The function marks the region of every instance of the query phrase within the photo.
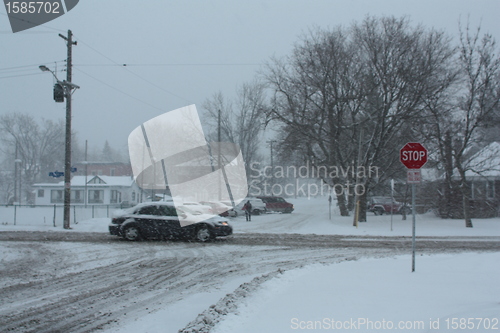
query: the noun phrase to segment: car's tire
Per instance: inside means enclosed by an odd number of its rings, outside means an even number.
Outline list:
[[[375,215],[383,215],[384,213],[384,209],[379,207],[375,207],[373,211]]]
[[[207,242],[213,239],[213,237],[212,233],[207,225],[204,224],[196,228],[194,237],[195,241],[200,242]]]
[[[140,231],[138,227],[133,225],[131,226],[127,226],[123,231],[123,236],[126,240],[133,241],[137,241],[141,239],[142,237]]]
[[[260,215],[261,213],[262,212],[258,209],[254,209],[252,212],[252,215]]]

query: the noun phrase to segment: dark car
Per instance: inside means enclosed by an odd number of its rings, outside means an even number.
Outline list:
[[[294,205],[288,202],[284,199],[284,198],[276,196],[258,196],[257,198],[261,199],[266,205],[266,210],[268,211],[272,211],[286,213],[292,213],[294,209]]]
[[[401,214],[405,213],[406,214],[411,214],[411,209],[408,205],[395,201],[390,197],[372,197],[369,202],[368,206],[368,210],[372,212],[376,215],[390,214],[392,213]]]
[[[233,231],[227,220],[222,217],[204,214],[200,214],[182,206],[176,208],[173,203],[167,202],[150,202],[140,204],[126,210],[115,213],[109,226],[109,231],[111,235],[116,235],[132,241],[143,239],[167,239],[174,238],[193,239],[200,242],[206,242],[218,236],[226,236],[231,235]]]

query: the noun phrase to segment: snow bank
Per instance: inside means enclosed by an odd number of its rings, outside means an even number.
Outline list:
[[[221,313],[212,333],[293,332],[299,330],[328,330],[362,332],[372,332],[405,331],[409,332],[446,331],[474,332],[487,331],[487,327],[500,329],[500,304],[499,300],[500,286],[494,276],[500,276],[500,253],[468,253],[456,255],[417,256],[416,272],[411,273],[411,260],[409,256],[381,259],[366,259],[327,266],[315,265],[300,269],[285,272],[264,283],[254,293],[230,300],[235,304],[223,308],[231,313]]]

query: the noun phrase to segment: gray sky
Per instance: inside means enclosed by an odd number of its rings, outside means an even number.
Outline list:
[[[53,79],[51,74],[39,71],[38,66],[44,64],[54,70],[57,66],[59,79],[65,79],[64,62],[66,55],[65,42],[57,35],[71,29],[78,44],[73,49],[73,82],[81,87],[73,96],[73,128],[82,144],[87,139],[90,146],[102,147],[106,139],[114,148],[126,149],[128,136],[133,129],[149,119],[168,111],[194,103],[200,111],[204,101],[220,90],[226,97],[233,97],[237,86],[252,80],[262,64],[274,56],[280,57],[289,54],[301,34],[312,27],[348,26],[354,21],[360,21],[368,15],[383,15],[408,16],[413,23],[444,30],[454,37],[458,36],[458,19],[465,21],[469,15],[473,28],[481,23],[483,32],[489,32],[498,40],[500,36],[500,0],[403,1],[289,0],[243,1],[229,0],[179,1],[81,0],[73,10],[62,16],[41,26],[13,34],[3,5],[0,10],[0,113],[21,112],[55,120],[65,118],[65,103],[55,103],[52,98]]]

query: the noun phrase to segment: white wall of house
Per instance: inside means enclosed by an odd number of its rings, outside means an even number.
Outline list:
[[[87,178],[87,186],[85,186],[85,176],[74,176],[71,182],[71,204],[80,205],[88,204],[117,205],[124,201],[137,204],[140,197],[140,189],[134,181],[129,177],[97,176]],[[33,186],[35,197],[35,205],[44,205],[63,204],[64,192],[64,181],[56,184],[52,183],[34,184]]]

